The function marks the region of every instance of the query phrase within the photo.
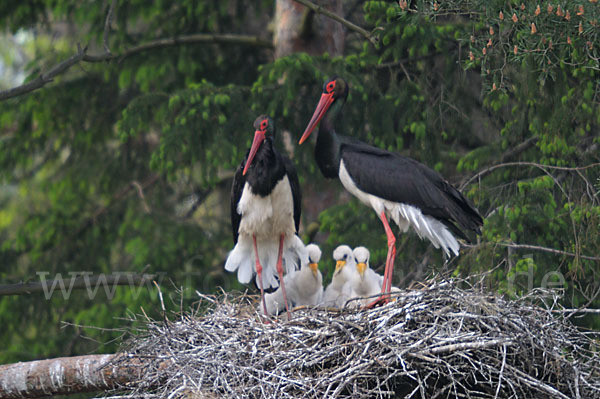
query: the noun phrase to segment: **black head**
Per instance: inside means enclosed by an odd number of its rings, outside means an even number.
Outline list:
[[[349,90],[346,81],[340,77],[335,76],[325,82],[323,86],[323,91],[312,117],[307,126],[299,142],[300,145],[306,140],[325,115],[332,105],[338,101],[345,102]],[[339,110],[339,107],[333,107],[336,108]]]
[[[275,135],[275,125],[272,119],[267,115],[262,115],[258,116],[253,125],[255,131],[262,131],[266,137]]]
[[[347,84],[345,80],[341,77],[337,76],[334,76],[328,80],[324,82],[323,87],[323,94],[329,94],[333,93],[333,97],[334,101],[340,98],[346,100],[348,95],[349,89]]]
[[[255,130],[254,139],[243,171],[243,175],[246,174],[258,150],[267,137],[274,137],[275,132],[275,128],[274,124],[272,120],[269,116],[265,115],[261,115],[255,120],[254,125]]]

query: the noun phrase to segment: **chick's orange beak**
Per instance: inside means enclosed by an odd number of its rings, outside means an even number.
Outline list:
[[[342,260],[338,260],[336,263],[335,273],[337,273],[343,268],[346,263],[346,261]]]
[[[361,277],[363,277],[366,269],[367,268],[366,263],[364,263],[360,262],[362,263],[357,263],[357,269]]]

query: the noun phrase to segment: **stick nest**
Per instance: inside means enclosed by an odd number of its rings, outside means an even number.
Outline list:
[[[397,292],[395,302],[369,310],[348,309],[340,311],[320,308],[295,310],[290,321],[284,316],[268,322],[256,312],[257,298],[241,295],[203,296],[203,303],[211,302],[200,314],[184,314],[176,321],[148,321],[142,334],[137,334],[119,362],[125,362],[133,357],[143,359],[139,380],[125,386],[128,397],[135,396],[170,398],[193,397],[278,398],[323,397],[380,398],[397,397],[420,398],[600,398],[600,336],[579,331],[559,307],[556,296],[549,292],[537,291],[522,300],[510,301],[471,287],[460,289],[457,281],[431,282],[427,288]]]

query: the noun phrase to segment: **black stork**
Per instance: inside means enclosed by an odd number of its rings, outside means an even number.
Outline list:
[[[252,145],[245,158],[237,169],[233,181],[231,199],[231,221],[235,246],[229,255],[225,264],[225,270],[232,272],[237,271],[238,280],[242,283],[249,283],[256,272],[256,284],[260,289],[264,314],[268,314],[264,297],[265,290],[275,290],[280,283],[289,320],[289,313],[283,277],[283,263],[288,273],[299,268],[302,261],[308,264],[308,257],[304,245],[296,233],[299,226],[301,210],[301,193],[298,178],[292,162],[277,151],[274,146],[275,128],[273,121],[267,115],[260,115],[254,123],[255,133]]]
[[[334,77],[324,83],[321,98],[309,123],[300,140],[301,145],[320,122],[315,150],[316,161],[323,175],[328,178],[338,177],[345,188],[362,202],[373,208],[383,223],[388,241],[388,251],[381,296],[373,304],[389,300],[383,294],[391,290],[393,268],[395,257],[395,237],[388,222],[388,217],[392,218],[399,227],[405,233],[411,225],[420,237],[429,239],[436,248],[442,248],[447,257],[451,254],[458,255],[460,246],[455,236],[468,241],[468,237],[462,230],[475,231],[478,235],[483,222],[482,217],[470,202],[438,173],[416,160],[363,143],[355,139],[336,134],[334,125],[347,98],[349,89],[345,80],[340,77]]]

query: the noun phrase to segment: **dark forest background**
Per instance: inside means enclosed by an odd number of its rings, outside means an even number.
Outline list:
[[[303,190],[303,213],[300,233],[306,243],[316,241],[325,252],[320,266],[328,282],[334,263],[331,258],[333,248],[342,243],[369,246],[374,268],[383,266],[387,249],[385,234],[374,212],[349,196],[338,181],[325,181],[313,160],[313,142],[298,148],[297,142],[319,98],[323,81],[334,74],[345,77],[351,89],[338,130],[368,143],[411,156],[437,170],[472,200],[486,220],[482,236],[445,264],[441,252],[411,233],[399,236],[394,284],[406,288],[435,274],[466,275],[490,271],[483,284],[509,298],[542,287],[564,290],[565,307],[600,306],[600,73],[599,6],[596,1],[540,2],[500,1],[323,1],[319,3],[354,25],[344,25],[290,0],[248,2],[239,0],[177,1],[37,1],[0,3],[0,283],[32,283],[63,277],[68,290],[70,277],[121,277],[134,283],[125,286],[97,285],[63,294],[58,284],[52,295],[43,291],[0,296],[0,363],[79,354],[114,352],[120,343],[118,329],[137,314],[160,315],[156,286],[136,277],[151,273],[174,309],[197,301],[196,290],[205,293],[244,288],[222,269],[232,243],[229,219],[229,192],[233,173],[251,144],[255,116],[267,112],[278,125],[278,147],[295,161]],[[600,330],[600,319],[590,316],[575,320],[582,326]],[[20,91],[9,90],[30,83]]]

